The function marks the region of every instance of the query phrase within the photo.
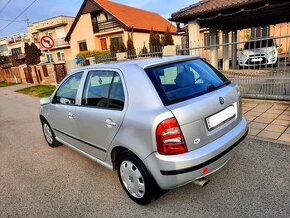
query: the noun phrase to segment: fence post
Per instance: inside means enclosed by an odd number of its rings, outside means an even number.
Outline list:
[[[232,31],[232,44],[233,42],[232,49],[232,68],[235,69],[236,69],[237,63],[237,30],[233,30],[235,31]]]
[[[217,40],[217,29],[215,28],[211,28],[210,31],[210,45],[211,45],[210,49],[211,53],[210,58],[210,62],[214,67],[218,68],[218,50],[217,43],[218,45]]]
[[[229,70],[229,47],[228,45],[224,45],[223,48],[223,70],[225,71]],[[223,42],[224,44],[228,44],[229,42],[229,30],[224,30],[223,33]]]
[[[188,30],[189,38],[189,42],[194,42],[194,44],[190,46],[193,47],[199,47],[198,43],[196,42],[199,42],[200,34],[200,26],[198,22],[199,21],[190,21],[188,24]],[[191,55],[195,54],[196,55],[200,55],[197,53],[199,52],[195,50],[191,50],[190,53]]]

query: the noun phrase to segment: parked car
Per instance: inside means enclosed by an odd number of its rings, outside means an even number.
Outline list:
[[[239,57],[239,66],[241,67],[264,66],[268,65],[275,66],[276,66],[278,59],[278,52],[276,44],[274,39],[272,38],[268,38],[270,39],[265,39],[253,41],[249,41],[245,43],[244,47],[241,51],[241,55]]]
[[[50,147],[55,147],[58,142],[63,143],[95,161],[110,169],[118,171],[120,182],[122,186],[131,199],[140,204],[148,204],[157,190],[168,190],[191,182],[204,177],[216,171],[227,163],[242,140],[246,137],[248,129],[246,120],[241,113],[241,100],[238,87],[208,63],[196,56],[177,56],[175,57],[158,58],[88,66],[76,70],[65,78],[50,98],[41,99],[41,105],[40,117],[45,138]]]

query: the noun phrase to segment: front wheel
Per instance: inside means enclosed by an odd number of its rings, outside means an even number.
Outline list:
[[[123,188],[131,199],[137,203],[142,205],[146,205],[150,203],[153,197],[154,182],[153,182],[152,178],[144,165],[141,160],[139,160],[136,156],[129,152],[124,152],[120,157],[118,163],[118,176]]]
[[[42,128],[45,138],[47,142],[50,147],[55,147],[57,143],[56,142],[55,136],[53,131],[47,121],[43,121],[42,124]]]

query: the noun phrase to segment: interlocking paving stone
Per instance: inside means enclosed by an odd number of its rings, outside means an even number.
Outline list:
[[[275,109],[284,110],[288,108],[288,105],[278,104],[274,104],[272,108],[270,109]]]
[[[270,131],[276,132],[279,133],[283,133],[286,129],[287,127],[279,125],[272,124],[268,125],[265,129],[265,130]]]
[[[286,133],[285,133],[281,135],[279,139],[279,140],[287,142],[290,142],[290,134]]]
[[[272,123],[272,124],[281,125],[288,127],[290,125],[290,121],[286,120],[275,119]]]
[[[278,117],[279,115],[279,114],[265,113],[264,113],[260,115],[260,117],[269,118],[273,118],[274,119]]]
[[[268,125],[264,123],[252,122],[249,124],[250,129],[251,128],[260,129],[261,130],[263,129]]]
[[[250,111],[257,112],[262,112],[262,113],[268,110],[268,108],[264,108],[256,107],[254,108]]]
[[[286,131],[285,132],[285,133],[290,134],[290,127],[288,127]]]
[[[248,122],[250,122],[254,120],[255,119],[257,118],[254,116],[247,115],[246,118]]]
[[[261,131],[261,129],[257,129],[251,128],[250,127],[249,132],[248,134],[254,136],[258,135]]]
[[[242,108],[242,112],[245,113],[251,110],[253,108],[243,107]]]
[[[251,116],[256,116],[256,117],[262,114],[262,112],[260,112],[250,111],[245,114]]]
[[[281,114],[283,115],[287,115],[290,116],[290,111],[285,111]]]
[[[280,115],[277,119],[290,121],[290,116],[288,115]]]
[[[261,123],[269,124],[275,119],[273,118],[267,118],[263,117],[259,117],[257,118],[253,121]]]
[[[247,102],[244,104],[244,106],[253,108],[257,106],[259,104],[255,103],[251,103]]]
[[[283,110],[272,109],[272,108],[268,110],[267,109],[267,113],[279,114],[283,113]]]
[[[264,130],[262,131],[258,134],[258,137],[273,139],[278,139],[281,135],[281,133],[279,133],[271,131]]]

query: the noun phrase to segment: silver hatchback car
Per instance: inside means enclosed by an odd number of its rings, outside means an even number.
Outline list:
[[[50,98],[41,99],[41,105],[40,117],[45,138],[48,144],[53,147],[60,143],[65,144],[95,161],[112,170],[117,169],[121,185],[132,200],[140,204],[148,204],[159,190],[169,190],[207,176],[224,166],[231,157],[239,144],[246,136],[248,131],[247,122],[241,112],[241,101],[239,89],[217,70],[197,56],[177,56],[171,57],[139,60],[108,64],[102,64],[80,68],[67,76],[58,87]]]

